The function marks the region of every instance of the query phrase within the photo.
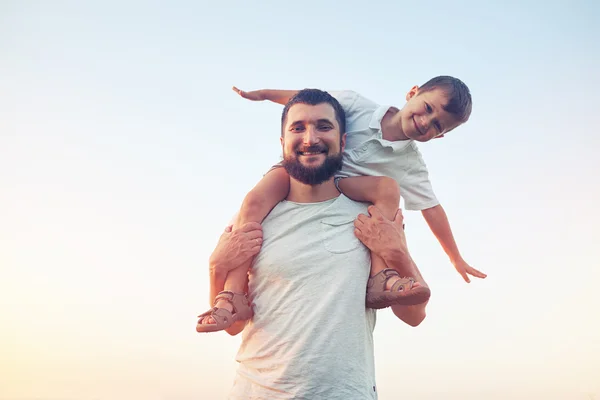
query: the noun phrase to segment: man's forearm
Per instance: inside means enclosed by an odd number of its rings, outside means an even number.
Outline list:
[[[287,90],[265,89],[260,89],[261,96],[264,100],[268,100],[280,104],[285,105],[289,100],[292,97],[299,91],[295,90]]]
[[[450,259],[451,262],[455,263],[462,258],[452,232],[446,213],[441,205],[436,206],[428,209],[422,210],[422,214],[433,233]]]

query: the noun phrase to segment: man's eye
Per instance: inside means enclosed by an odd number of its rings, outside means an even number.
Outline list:
[[[323,126],[319,126],[318,129],[323,131],[327,131],[333,129],[330,126],[326,125],[321,125]]]
[[[292,131],[296,132],[300,132],[304,129],[300,126],[296,126],[292,128]]]

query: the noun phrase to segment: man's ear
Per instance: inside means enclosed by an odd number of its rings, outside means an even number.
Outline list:
[[[413,86],[407,94],[406,97],[406,101],[408,101],[413,97],[418,94],[419,88],[420,87],[416,86],[417,85]]]
[[[347,134],[345,133],[341,136],[340,145],[341,143],[340,150],[343,151],[345,150],[346,141],[346,138]]]

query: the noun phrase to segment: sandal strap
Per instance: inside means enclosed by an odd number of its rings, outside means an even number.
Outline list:
[[[414,278],[408,277],[410,278],[403,278],[399,279],[391,286],[390,290],[391,292],[400,291],[404,291],[412,289],[413,286],[415,282]]]
[[[215,306],[218,300],[223,300],[227,301],[232,305],[233,309],[233,314],[237,313],[240,309],[241,310],[245,309],[249,307],[247,296],[245,293],[236,293],[231,291],[227,291],[223,290],[215,298],[214,302]]]
[[[386,268],[378,273],[373,277],[369,278],[367,286],[368,286],[368,289],[374,289],[378,291],[383,291],[388,280],[395,276],[400,276],[396,270],[390,268]]]

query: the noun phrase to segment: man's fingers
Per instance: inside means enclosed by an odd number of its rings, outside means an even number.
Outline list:
[[[402,229],[404,229],[404,225],[403,218],[402,210],[399,208],[396,213],[394,219],[394,224],[400,227],[402,227]]]
[[[364,223],[365,222],[361,221],[361,217],[366,217],[362,214],[360,215],[359,215],[357,219],[354,220],[354,225],[355,227],[360,229],[363,225],[364,227]]]
[[[371,204],[368,208],[368,211],[371,216],[371,217],[380,218],[382,217],[382,213],[381,212],[376,206],[372,205]]]
[[[241,96],[243,96],[243,91],[234,86],[232,88],[233,92],[234,91]]]
[[[246,237],[251,240],[259,239],[262,241],[263,236],[263,232],[260,230],[253,230],[253,231],[246,233],[245,234]]]
[[[238,230],[245,233],[250,232],[256,230],[261,230],[262,232],[262,225],[256,222],[249,222],[244,224],[238,229]]]

